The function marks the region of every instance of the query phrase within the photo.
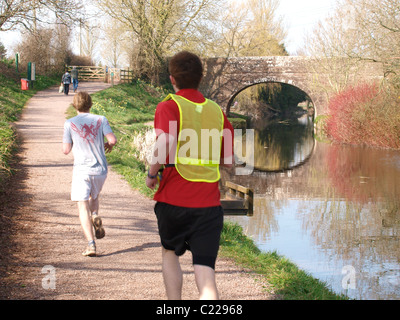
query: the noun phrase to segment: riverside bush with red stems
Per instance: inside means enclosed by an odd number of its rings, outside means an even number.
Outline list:
[[[400,149],[400,98],[398,92],[391,90],[383,89],[375,84],[363,84],[348,88],[330,99],[328,109],[329,117],[326,123],[326,130],[328,135],[333,141],[344,144],[361,145],[384,148]]]

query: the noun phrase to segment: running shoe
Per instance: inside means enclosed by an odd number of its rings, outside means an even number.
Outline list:
[[[102,225],[102,219],[96,215],[93,215],[92,218],[92,223],[94,227],[95,231],[95,235],[97,239],[99,239],[104,238],[105,234],[105,231]]]
[[[96,246],[94,244],[90,244],[90,246],[89,244],[87,248],[82,254],[83,256],[87,256],[92,257],[96,256]]]

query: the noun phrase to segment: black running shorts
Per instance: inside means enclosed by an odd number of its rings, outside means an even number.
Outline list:
[[[163,247],[168,250],[174,251],[177,256],[181,256],[188,250],[192,251],[193,260],[193,264],[209,266],[214,269],[219,247],[220,236],[223,225],[223,212],[222,207],[194,208],[188,208],[175,206],[160,202],[157,202],[154,209],[157,217],[159,232]]]

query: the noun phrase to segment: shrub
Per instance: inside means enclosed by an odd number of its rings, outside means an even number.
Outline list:
[[[331,99],[328,107],[329,117],[326,128],[329,136],[332,140],[341,143],[357,145],[365,145],[374,147],[393,148],[397,149],[400,148],[400,113],[398,93],[392,90],[382,89],[376,84],[364,84],[357,86],[348,88]]]

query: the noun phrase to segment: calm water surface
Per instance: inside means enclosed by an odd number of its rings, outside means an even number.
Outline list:
[[[315,141],[310,130],[310,122],[304,119],[292,126],[285,123],[275,124],[273,128],[266,128],[255,132],[255,166],[257,170],[250,175],[238,176],[224,174],[224,179],[253,188],[255,192],[254,217],[232,217],[226,218],[242,225],[247,235],[254,239],[257,246],[264,251],[277,251],[317,278],[326,282],[336,293],[344,293],[354,299],[400,299],[400,151],[395,151],[339,146]]]

